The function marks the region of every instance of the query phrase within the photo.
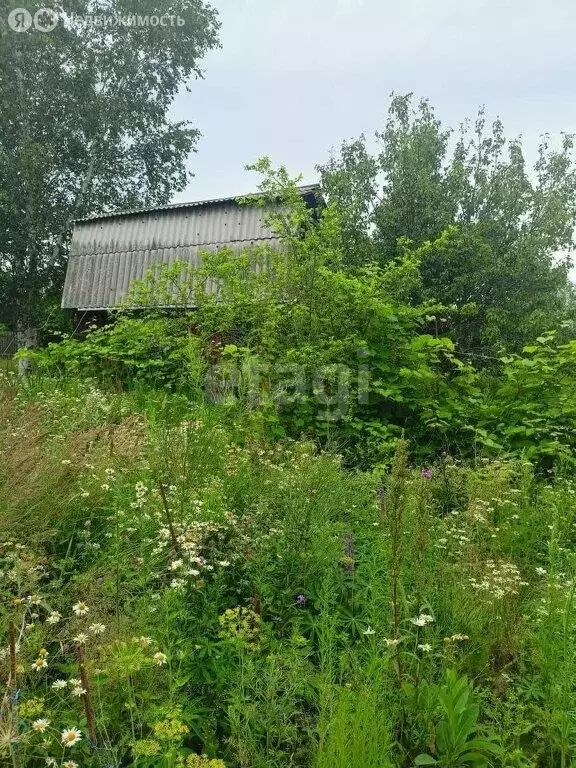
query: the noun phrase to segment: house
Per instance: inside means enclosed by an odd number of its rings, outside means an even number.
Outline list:
[[[144,278],[148,269],[157,264],[186,261],[192,266],[199,266],[199,254],[204,250],[216,250],[225,246],[240,251],[257,244],[268,243],[273,246],[279,243],[279,239],[266,224],[266,208],[239,204],[234,197],[171,205],[158,208],[103,214],[75,221],[62,299],[62,308],[76,311],[80,323],[104,319],[107,313],[124,299],[133,280]],[[316,206],[319,189],[318,185],[300,186],[299,191],[308,205]]]

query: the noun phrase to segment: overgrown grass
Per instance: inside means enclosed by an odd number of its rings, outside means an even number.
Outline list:
[[[8,358],[0,358],[0,371],[4,373],[15,372],[17,366],[12,359]]]
[[[112,394],[76,380],[31,379],[24,385],[5,375],[0,385],[0,630],[3,636],[0,672],[6,684],[0,720],[0,750],[4,763],[19,766],[190,766],[198,768],[378,768],[420,765],[558,768],[575,764],[576,622],[574,612],[575,485],[560,473],[539,479],[529,461],[481,461],[470,467],[446,456],[438,467],[411,467],[402,442],[389,476],[345,472],[337,455],[319,454],[311,443],[295,440],[271,445],[261,437],[256,417],[215,406],[191,406],[184,399],[155,392]]]

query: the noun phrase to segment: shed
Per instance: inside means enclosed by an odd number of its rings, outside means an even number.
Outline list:
[[[267,208],[239,204],[237,196],[171,205],[158,208],[107,213],[75,221],[62,299],[62,308],[91,313],[105,312],[117,306],[127,294],[132,281],[143,278],[150,267],[157,264],[186,261],[192,266],[199,266],[199,254],[204,250],[216,250],[225,246],[240,251],[254,245],[268,243],[274,246],[280,242],[265,222]],[[315,206],[319,189],[318,185],[299,186],[299,190],[308,205]]]

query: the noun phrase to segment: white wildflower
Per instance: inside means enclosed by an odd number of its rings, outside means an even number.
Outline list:
[[[66,747],[70,747],[74,745],[79,742],[82,738],[80,730],[76,728],[70,728],[68,729],[64,729],[61,734],[61,743]]]
[[[39,733],[44,733],[50,725],[50,720],[43,718],[41,718],[34,721],[31,726],[32,730]]]
[[[89,611],[89,609],[85,602],[81,601],[73,605],[73,611],[76,616],[82,616],[86,615]]]

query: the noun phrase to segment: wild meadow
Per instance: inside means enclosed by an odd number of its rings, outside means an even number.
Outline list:
[[[29,362],[25,378],[8,369],[0,373],[0,760],[9,767],[85,768],[411,768],[415,766],[519,768],[576,767],[576,487],[575,479],[576,353],[573,294],[563,267],[548,258],[565,241],[574,176],[566,160],[570,147],[540,157],[538,184],[530,189],[514,144],[506,165],[498,128],[476,157],[462,144],[445,176],[421,188],[419,219],[407,214],[393,184],[378,206],[370,201],[370,160],[358,143],[323,172],[328,203],[308,210],[288,174],[261,160],[262,196],[250,202],[267,206],[284,249],[206,253],[198,270],[182,264],[154,269],[107,322],[18,355]],[[396,100],[387,130],[389,179],[416,182],[411,163],[428,140],[446,149],[426,102],[409,120],[407,100]],[[462,216],[449,224],[449,204]],[[206,280],[220,288],[207,294]]]
[[[519,459],[480,459],[472,464],[447,456],[432,466],[413,465],[401,440],[388,473],[349,472],[338,455],[317,451],[311,441],[266,442],[249,419],[231,421],[218,406],[189,408],[180,399],[156,394],[111,394],[81,382],[31,380],[22,386],[8,373],[1,382],[2,539],[0,548],[3,694],[0,739],[4,764],[18,766],[190,766],[207,768],[272,766],[367,767],[427,765],[570,766],[575,755],[574,689],[576,673],[573,542],[576,534],[575,487],[570,472],[538,476],[533,462]]]

